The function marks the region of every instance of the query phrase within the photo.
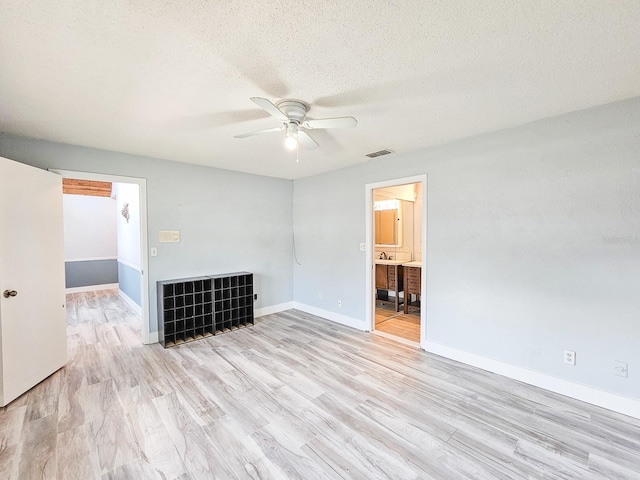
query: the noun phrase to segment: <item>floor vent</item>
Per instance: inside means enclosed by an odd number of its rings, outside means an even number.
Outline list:
[[[372,158],[378,157],[380,156],[387,155],[393,153],[393,151],[388,149],[385,149],[366,154],[367,157]]]

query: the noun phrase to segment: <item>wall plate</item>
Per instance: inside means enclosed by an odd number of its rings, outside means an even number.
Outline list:
[[[175,243],[180,242],[180,231],[159,231],[159,235],[158,238],[159,242],[166,243]]]
[[[627,362],[619,361],[615,361],[614,364],[614,371],[615,375],[625,378],[629,377],[628,376],[628,364]]]
[[[565,364],[574,365],[576,364],[576,355],[575,351],[565,350],[564,351],[564,362]]]

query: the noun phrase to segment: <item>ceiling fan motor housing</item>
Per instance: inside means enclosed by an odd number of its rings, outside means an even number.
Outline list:
[[[290,120],[299,124],[303,121],[306,116],[308,110],[308,106],[304,103],[300,101],[294,100],[283,100],[276,105],[278,109],[282,111]]]

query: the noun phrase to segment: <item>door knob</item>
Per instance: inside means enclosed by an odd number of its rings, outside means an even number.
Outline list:
[[[17,295],[17,291],[13,290],[5,290],[3,293],[3,294],[5,298],[14,297]]]

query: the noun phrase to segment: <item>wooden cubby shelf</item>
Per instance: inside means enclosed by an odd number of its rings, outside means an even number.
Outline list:
[[[246,271],[226,274],[161,281],[157,281],[157,288],[159,327],[159,341],[165,348],[249,326],[254,324],[253,295],[253,274]]]

